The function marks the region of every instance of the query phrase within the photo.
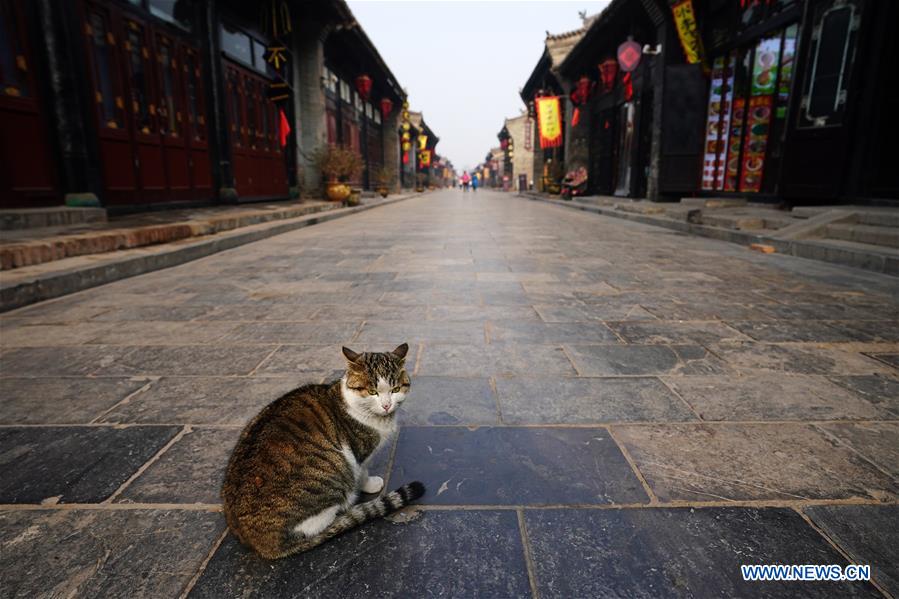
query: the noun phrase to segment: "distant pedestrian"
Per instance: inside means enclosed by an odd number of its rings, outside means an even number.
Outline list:
[[[476,192],[479,184],[479,179],[477,175],[475,175],[471,180],[472,189],[475,193]]]
[[[471,182],[471,177],[467,171],[464,171],[461,180],[462,185],[463,189],[463,192],[468,192],[469,186]]]

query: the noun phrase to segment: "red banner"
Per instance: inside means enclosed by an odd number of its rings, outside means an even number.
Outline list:
[[[541,148],[558,147],[562,145],[562,127],[560,101],[558,96],[536,97],[536,104]]]

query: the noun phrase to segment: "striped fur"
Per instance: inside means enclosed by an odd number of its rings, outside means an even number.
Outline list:
[[[353,506],[368,478],[365,464],[395,430],[395,408],[404,398],[410,383],[403,363],[408,347],[404,344],[392,352],[358,354],[347,349],[348,370],[344,377],[327,385],[307,385],[291,391],[264,408],[244,429],[231,455],[222,488],[223,508],[229,528],[241,542],[266,558],[272,559],[303,551],[370,519],[385,515],[420,497],[425,490],[420,483],[412,483],[373,501]]]

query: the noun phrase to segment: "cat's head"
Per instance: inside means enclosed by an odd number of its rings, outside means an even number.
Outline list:
[[[405,369],[405,358],[409,349],[408,344],[403,343],[391,352],[377,353],[358,353],[346,347],[341,348],[347,361],[347,370],[344,378],[343,393],[350,406],[372,416],[383,417],[391,417],[410,389],[411,380]]]

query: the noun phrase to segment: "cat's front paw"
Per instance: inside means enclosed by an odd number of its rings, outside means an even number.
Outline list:
[[[376,476],[369,476],[362,486],[362,490],[366,493],[376,493],[380,492],[384,485],[384,482],[383,478]]]

